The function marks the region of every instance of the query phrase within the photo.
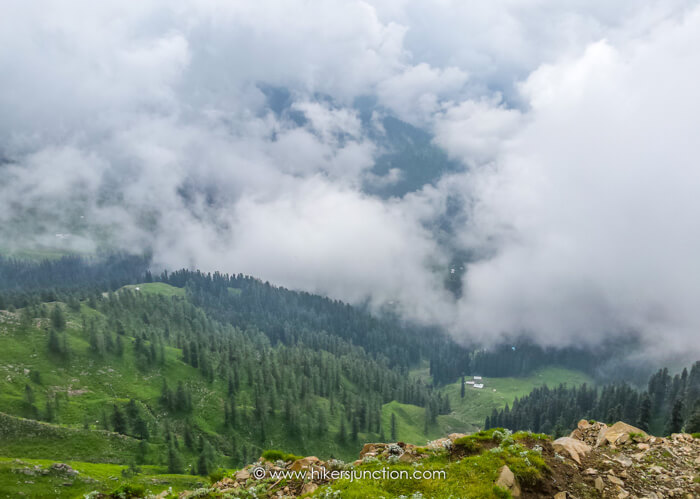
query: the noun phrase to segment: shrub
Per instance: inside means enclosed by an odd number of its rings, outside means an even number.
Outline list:
[[[131,478],[141,473],[142,469],[138,466],[133,463],[131,463],[128,467],[121,470],[121,473],[123,477],[127,478]]]
[[[287,462],[288,461],[294,461],[302,457],[290,453],[286,453],[282,451],[276,450],[267,450],[262,453],[261,457],[265,460],[273,462],[278,460]]]
[[[112,496],[116,498],[123,499],[132,499],[144,497],[146,496],[146,491],[143,485],[136,484],[124,484],[112,492]]]
[[[538,441],[552,440],[552,436],[542,433],[532,433],[525,431],[520,431],[511,435],[516,441],[521,440],[525,440],[530,439]]]
[[[208,478],[212,484],[213,484],[220,481],[224,478],[225,474],[224,470],[220,469],[213,471],[208,475]]]
[[[498,486],[494,485],[493,488],[493,494],[496,498],[501,499],[509,499],[512,497],[510,493],[506,490]]]
[[[466,454],[475,454],[481,450],[481,444],[476,441],[476,439],[471,436],[467,436],[456,439],[453,444],[456,451]]]

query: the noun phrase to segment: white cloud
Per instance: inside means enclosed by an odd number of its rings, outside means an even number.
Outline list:
[[[57,1],[15,2],[4,7],[0,27],[0,154],[12,162],[1,166],[0,221],[7,227],[33,212],[38,238],[76,226],[79,215],[87,226],[75,244],[86,247],[104,242],[85,239],[90,233],[111,234],[112,243],[128,248],[152,247],[160,264],[253,273],[288,286],[324,292],[343,299],[400,302],[406,317],[441,323],[460,337],[492,341],[502,334],[528,333],[544,343],[598,342],[603,336],[633,330],[678,349],[700,325],[697,308],[700,238],[693,216],[698,210],[697,117],[699,7],[691,1],[441,1],[430,2],[335,0],[320,2],[143,1],[136,3],[79,0],[68,4]],[[396,167],[380,179],[370,171],[379,150],[350,104],[356,97],[373,95],[383,109],[372,118],[374,131],[381,131],[380,113],[392,113],[435,132],[435,142],[471,168],[467,174],[452,174],[401,199],[381,200],[361,193],[363,181],[391,183],[403,178]],[[458,231],[448,244],[483,256],[469,267],[464,296],[458,303],[443,291],[440,272],[448,263],[443,232],[434,228],[455,198],[466,207],[447,221]],[[289,113],[278,115],[268,109],[259,84],[288,88],[292,113],[302,113],[307,121],[300,126]]]
[[[607,336],[634,331],[660,347],[679,351],[698,350],[694,339],[700,326],[700,313],[693,303],[700,294],[700,266],[694,256],[700,251],[700,229],[693,219],[699,210],[700,176],[698,172],[699,142],[693,138],[700,124],[700,107],[694,96],[700,77],[700,63],[693,47],[700,43],[700,9],[682,20],[663,23],[649,36],[616,46],[604,41],[590,45],[580,58],[540,67],[522,85],[523,94],[531,105],[526,126],[504,147],[494,167],[475,171],[471,178],[477,206],[469,230],[483,241],[495,241],[496,256],[469,266],[465,296],[460,305],[461,318],[472,334],[489,336],[524,331],[545,343],[598,342]]]

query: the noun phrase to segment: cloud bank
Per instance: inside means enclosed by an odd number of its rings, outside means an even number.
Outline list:
[[[524,335],[546,345],[597,344],[608,338],[634,333],[651,349],[699,354],[700,242],[699,102],[695,94],[700,81],[700,9],[696,2],[510,2],[436,2],[421,4],[400,1],[250,2],[149,0],[132,5],[121,2],[22,2],[6,7],[0,22],[0,246],[61,245],[87,250],[103,247],[153,251],[157,265],[249,273],[282,285],[323,293],[349,301],[395,306],[407,319],[442,325],[462,341],[489,343]],[[398,164],[383,178],[371,170],[386,147],[381,116],[391,115],[431,133],[436,144],[465,167],[402,197],[382,198],[362,190],[365,183],[389,184],[407,173]],[[456,254],[466,254],[463,294],[457,298],[446,290],[443,282]],[[284,88],[287,96],[283,107],[276,106],[265,88]],[[377,102],[367,120],[355,103],[366,96]]]

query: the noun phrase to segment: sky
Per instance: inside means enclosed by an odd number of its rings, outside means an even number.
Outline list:
[[[596,345],[615,337],[637,336],[650,353],[700,354],[700,136],[700,55],[700,3],[680,0],[551,0],[319,1],[145,0],[138,2],[30,0],[3,4],[0,22],[0,247],[63,246],[90,252],[105,245],[129,251],[152,250],[156,266],[251,274],[276,284],[377,307],[392,306],[408,320],[441,325],[461,342],[491,344],[523,336],[547,346]],[[404,196],[387,198],[368,193],[362,185],[395,183],[400,170],[378,177],[371,169],[384,150],[382,119],[391,115],[431,134],[433,144],[464,167]],[[456,251],[475,255],[466,265],[461,297],[445,290],[444,279]],[[286,112],[272,109],[265,88],[283,88],[290,94]],[[354,103],[369,96],[376,103],[371,119],[365,123]],[[447,218],[451,229],[447,235],[436,228]]]

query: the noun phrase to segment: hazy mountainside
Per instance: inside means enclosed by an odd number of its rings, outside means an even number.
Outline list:
[[[110,255],[106,257],[87,259],[73,255],[50,261],[29,262],[0,257],[0,305],[22,307],[33,302],[76,299],[84,300],[101,292],[117,289],[126,284],[159,281],[187,290],[187,299],[222,322],[240,327],[255,326],[273,341],[287,344],[310,341],[316,346],[320,337],[339,337],[365,350],[367,354],[385,360],[392,366],[411,367],[423,359],[429,361],[433,384],[453,383],[461,375],[480,374],[491,376],[521,376],[541,367],[556,364],[593,373],[597,367],[614,357],[630,344],[606,345],[595,351],[580,348],[548,349],[520,340],[485,351],[477,345],[470,348],[456,343],[439,329],[413,326],[388,313],[377,316],[364,309],[316,295],[281,288],[248,276],[183,270],[154,276],[147,270],[149,258],[126,255]]]
[[[416,444],[448,433],[478,430],[486,416],[551,385],[566,381],[569,390],[594,380],[574,367],[593,372],[600,361],[590,352],[545,350],[529,344],[508,345],[489,351],[458,346],[441,331],[405,324],[390,314],[374,315],[365,309],[315,295],[280,288],[248,276],[182,270],[154,276],[148,270],[148,258],[121,255],[90,259],[71,257],[35,262],[0,258],[0,437],[3,443],[0,457],[21,458],[27,465],[0,464],[0,492],[12,494],[5,484],[22,469],[36,466],[46,488],[70,482],[73,491],[113,490],[119,483],[132,487],[155,479],[181,490],[203,482],[180,473],[206,475],[220,468],[236,467],[253,460],[267,449],[348,459],[355,455],[364,442],[393,440]],[[38,459],[69,460],[91,480],[76,479]],[[463,376],[483,376],[484,389],[467,388]],[[105,479],[116,471],[124,475],[113,483]]]
[[[376,99],[367,97],[356,99],[353,107],[360,119],[363,131],[378,147],[378,153],[371,171],[373,175],[362,187],[365,192],[385,198],[396,196],[401,197],[408,193],[417,191],[426,185],[435,184],[445,173],[463,171],[464,167],[462,163],[448,157],[447,153],[433,142],[433,136],[424,130],[397,118],[387,109],[377,105]],[[308,121],[303,112],[293,106],[295,100],[287,88],[259,85],[260,90],[265,94],[268,106],[276,115],[284,117],[302,127]],[[317,100],[333,106],[332,98],[328,96],[316,95]]]
[[[425,407],[435,416],[448,410],[446,399],[436,391],[367,356],[362,350],[338,339],[326,342],[327,349],[315,349],[302,345],[272,345],[266,335],[253,328],[240,329],[214,321],[201,310],[179,297],[150,296],[125,290],[105,297],[93,298],[88,304],[79,302],[44,304],[14,312],[3,312],[2,355],[5,374],[1,398],[3,412],[55,422],[107,429],[165,445],[173,433],[186,442],[185,447],[193,453],[199,439],[206,435],[217,453],[235,463],[271,445],[284,443],[288,448],[342,455],[359,439],[382,433],[382,405],[393,400]],[[31,445],[23,440],[25,450]]]

